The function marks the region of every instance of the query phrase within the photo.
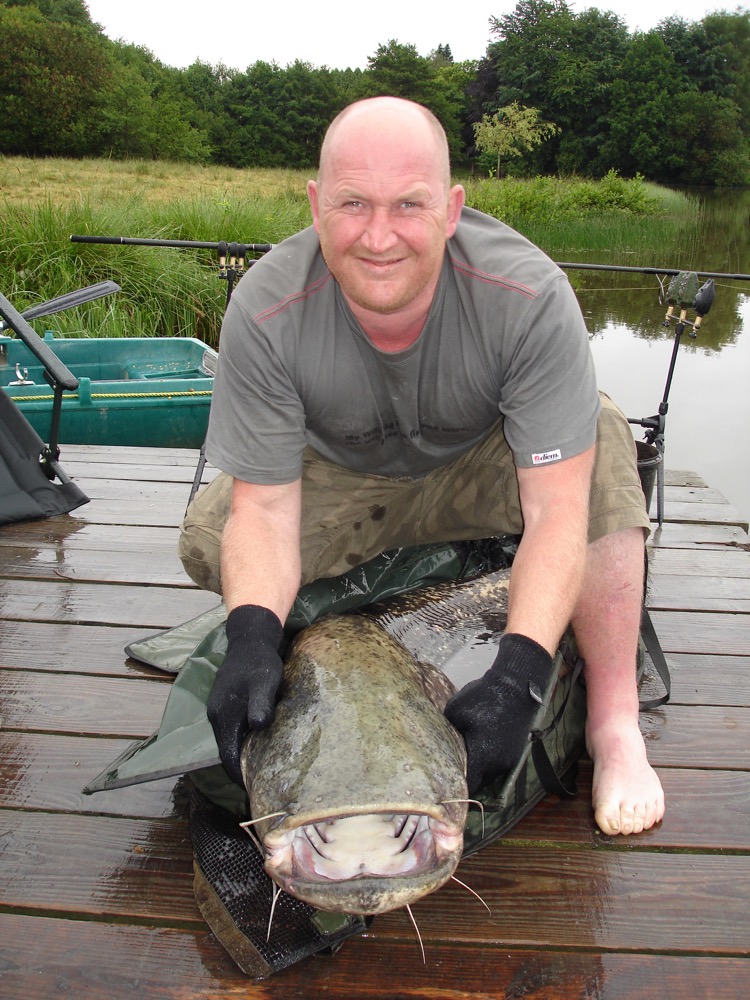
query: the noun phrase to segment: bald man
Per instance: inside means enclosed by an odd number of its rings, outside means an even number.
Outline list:
[[[466,739],[471,795],[509,769],[522,751],[562,633],[571,621],[586,665],[588,750],[594,762],[593,805],[596,823],[606,834],[636,834],[662,819],[665,798],[640,734],[634,666],[640,619],[644,541],[649,528],[630,429],[620,411],[598,392],[583,317],[565,276],[539,249],[495,219],[465,208],[463,187],[451,184],[447,142],[440,124],[424,107],[395,98],[374,98],[348,106],[331,124],[322,146],[318,179],[307,184],[314,226],[286,240],[256,264],[238,286],[226,314],[207,441],[207,456],[223,473],[194,499],[183,524],[179,551],[187,572],[201,586],[222,594],[227,606],[228,650],[207,706],[226,770],[238,781],[240,747],[249,730],[270,724],[282,676],[282,628],[301,583],[340,574],[391,547],[523,532],[511,575],[508,621],[492,668],[449,701],[445,713]]]

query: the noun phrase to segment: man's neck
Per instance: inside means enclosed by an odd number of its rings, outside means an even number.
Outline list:
[[[366,336],[377,349],[384,352],[393,353],[404,350],[412,345],[419,338],[426,320],[426,315],[415,322],[405,323],[403,317],[392,317],[378,317],[378,321],[374,323],[357,316],[357,311],[353,310]],[[387,321],[393,319],[393,324]]]
[[[348,305],[367,337],[378,350],[393,353],[407,349],[418,339],[428,319],[434,292],[434,288],[431,293],[405,309],[392,313],[381,313],[369,310],[358,305],[347,298]]]

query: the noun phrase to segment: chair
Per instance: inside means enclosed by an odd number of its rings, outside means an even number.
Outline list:
[[[59,450],[57,443],[63,391],[77,389],[79,381],[51,350],[5,297],[0,294],[0,316],[4,325],[12,329],[44,366],[46,379],[53,388],[54,397],[49,444],[45,444],[8,393],[0,388],[0,525],[53,516],[70,511],[88,502],[89,498],[68,477],[58,462]]]

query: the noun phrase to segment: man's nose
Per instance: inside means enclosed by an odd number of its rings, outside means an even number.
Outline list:
[[[376,208],[371,211],[363,234],[362,241],[369,251],[379,254],[385,252],[397,243],[398,237],[394,230],[392,217],[390,211],[385,208]]]

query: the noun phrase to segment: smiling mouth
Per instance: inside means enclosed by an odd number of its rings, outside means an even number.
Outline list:
[[[365,258],[359,258],[360,263],[366,267],[376,270],[386,270],[394,267],[402,263],[403,259],[401,258],[384,260]]]

